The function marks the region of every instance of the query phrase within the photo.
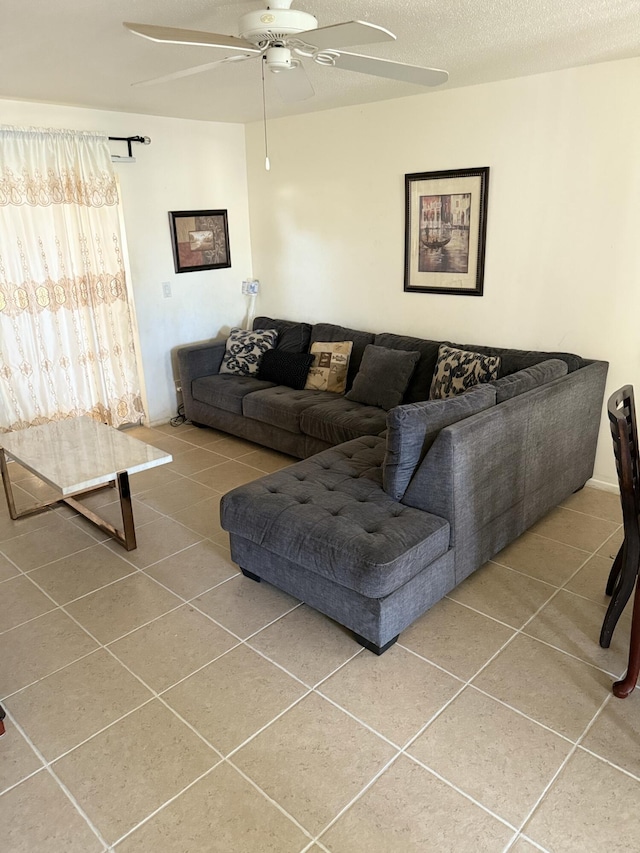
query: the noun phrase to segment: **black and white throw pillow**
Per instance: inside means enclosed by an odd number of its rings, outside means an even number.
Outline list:
[[[219,371],[222,374],[226,373],[244,376],[257,376],[261,359],[264,353],[274,348],[277,341],[277,331],[273,329],[265,330],[252,330],[232,329],[226,343],[226,349]]]
[[[464,392],[476,385],[497,379],[501,361],[499,356],[487,356],[474,352],[449,347],[444,344],[440,346],[430,391],[430,400],[443,399],[455,396]]]

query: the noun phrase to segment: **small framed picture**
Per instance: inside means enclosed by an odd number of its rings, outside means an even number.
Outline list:
[[[409,174],[405,175],[405,264],[404,291],[411,292],[482,296],[483,290],[486,232],[489,167]]]
[[[177,273],[217,269],[231,266],[227,217],[227,210],[201,210],[199,211],[173,211],[169,213],[175,271]]]

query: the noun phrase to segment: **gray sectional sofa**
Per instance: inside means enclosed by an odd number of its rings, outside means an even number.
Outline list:
[[[427,400],[440,342],[353,330],[330,324],[308,325],[258,317],[253,328],[277,328],[281,346],[302,352],[314,341],[353,340],[348,386],[354,382],[367,344],[421,353],[401,404],[388,412],[321,391],[298,391],[254,378],[217,374],[226,347],[222,342],[182,348],[178,354],[186,417],[304,459],[296,464],[227,493],[221,501],[221,524],[229,532],[232,556],[248,577],[270,582],[351,629],[359,641],[378,654],[394,642],[404,628],[562,500],[585,484],[592,474],[608,364],[570,354],[520,351],[465,344],[450,345],[501,358],[498,378],[447,400]]]

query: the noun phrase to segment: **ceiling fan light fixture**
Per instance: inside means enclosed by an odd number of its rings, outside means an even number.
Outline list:
[[[291,50],[286,47],[271,47],[267,49],[265,54],[266,64],[270,71],[277,73],[278,72],[288,70],[292,68]]]

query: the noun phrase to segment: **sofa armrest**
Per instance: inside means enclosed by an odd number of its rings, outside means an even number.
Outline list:
[[[193,380],[201,377],[218,373],[225,351],[226,341],[220,341],[182,347],[177,350],[178,365],[181,383],[183,388],[189,388]]]

